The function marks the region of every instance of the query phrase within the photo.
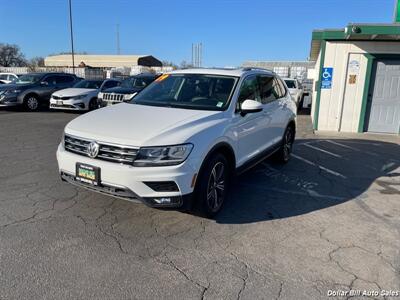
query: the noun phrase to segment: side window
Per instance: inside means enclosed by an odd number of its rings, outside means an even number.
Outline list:
[[[266,104],[271,102],[279,98],[279,94],[277,92],[276,85],[277,85],[275,80],[273,76],[261,75],[260,74],[259,79],[261,102],[262,104]]]
[[[43,81],[48,83],[49,86],[53,86],[57,84],[57,78],[58,80],[57,76],[51,75],[52,76],[47,76]]]
[[[2,74],[1,76],[0,74],[0,80],[7,80],[7,75],[6,74]]]
[[[57,83],[70,83],[74,81],[74,77],[66,75],[60,75],[62,76],[57,76]]]
[[[261,102],[260,94],[257,77],[256,75],[252,75],[252,76],[247,77],[243,82],[241,86],[237,103],[237,108],[239,109],[241,104],[246,100],[248,99],[253,100],[260,102]]]

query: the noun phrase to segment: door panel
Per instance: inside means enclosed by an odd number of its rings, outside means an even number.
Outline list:
[[[400,127],[400,61],[386,60],[376,62],[372,75],[373,77],[373,83],[369,94],[368,103],[369,111],[368,128],[368,132],[389,133],[399,133]]]
[[[265,111],[254,113],[250,113],[244,116],[239,113],[235,114],[234,121],[236,134],[238,141],[238,165],[242,164],[258,154],[263,149],[265,142],[264,132],[265,128]],[[251,75],[245,79],[241,85],[239,96],[237,103],[237,108],[239,108],[242,102],[248,99],[261,102],[260,97],[260,92],[257,75]]]

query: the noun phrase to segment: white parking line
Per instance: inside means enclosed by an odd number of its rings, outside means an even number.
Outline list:
[[[347,177],[339,173],[322,166],[308,160],[304,158],[294,154],[290,154],[294,157],[304,162],[313,166],[315,166],[328,173],[342,178],[344,179],[348,178]]]
[[[337,154],[330,152],[315,146],[311,145],[308,143],[303,143],[305,144],[300,144],[302,145],[316,150],[332,156],[339,158],[341,158],[341,156]]]
[[[368,151],[361,150],[344,144],[330,140],[320,140],[323,141],[345,148],[358,152],[360,152],[368,154],[372,156],[379,156],[378,154]]]
[[[321,194],[313,190],[309,189],[308,189],[301,191],[296,191],[285,189],[276,188],[257,185],[258,184],[246,183],[241,183],[238,185],[256,189],[257,189],[274,192],[281,193],[289,194],[299,196],[311,196],[317,198],[319,198],[337,200],[341,201],[345,199],[344,197],[341,197],[330,195]]]

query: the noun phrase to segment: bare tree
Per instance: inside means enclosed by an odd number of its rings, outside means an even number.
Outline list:
[[[165,66],[169,66],[173,68],[174,70],[178,69],[178,65],[174,63],[171,61],[164,60],[163,62],[162,60],[162,65]]]
[[[184,59],[180,64],[180,68],[183,69],[193,68],[193,65],[189,63],[187,63]]]
[[[17,67],[26,66],[26,60],[18,45],[6,44],[0,43],[0,66],[7,67]]]
[[[45,66],[44,62],[44,58],[42,57],[35,57],[31,58],[28,62],[29,65],[35,67],[43,67]]]

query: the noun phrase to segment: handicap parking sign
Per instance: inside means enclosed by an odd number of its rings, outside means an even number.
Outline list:
[[[321,88],[324,89],[331,89],[332,85],[333,72],[333,68],[329,67],[327,68],[323,68],[322,74],[321,77]]]

